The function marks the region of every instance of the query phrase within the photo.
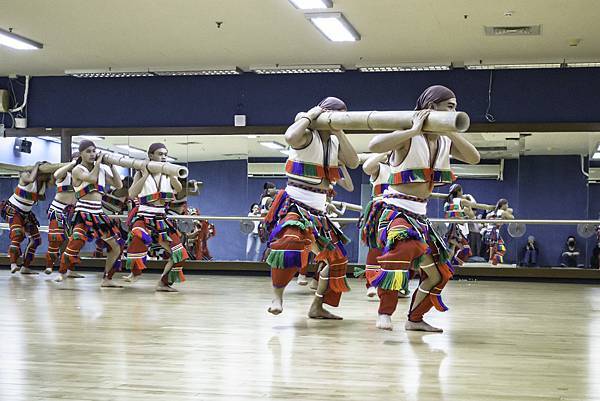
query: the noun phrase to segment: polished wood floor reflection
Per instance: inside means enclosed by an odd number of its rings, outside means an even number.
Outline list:
[[[312,297],[308,289],[292,284],[287,293],[284,314],[274,317],[265,312],[270,300],[270,280],[266,277],[190,275],[177,295],[153,292],[155,276],[147,275],[131,289],[99,289],[99,273],[88,273],[86,279],[70,280],[60,288],[46,276],[28,277],[1,271],[0,276],[0,401],[43,400],[294,400],[531,400],[600,400],[600,289],[590,285],[469,281],[451,281],[445,295],[450,311],[445,313],[431,312],[430,322],[446,328],[443,334],[405,333],[401,322],[409,301],[400,299],[394,332],[379,331],[373,326],[378,302],[366,299],[363,281],[351,280],[353,291],[344,295],[339,311],[345,321],[317,321],[304,318]]]

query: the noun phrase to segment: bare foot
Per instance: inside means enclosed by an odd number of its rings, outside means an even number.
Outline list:
[[[268,312],[274,315],[278,315],[283,312],[282,300],[280,299],[273,299],[272,302],[271,306],[268,308]]]
[[[299,273],[297,280],[297,284],[301,286],[306,286],[308,283],[306,275],[300,274]]]
[[[132,272],[130,275],[123,277],[123,280],[126,282],[130,283],[134,283],[140,279],[141,278],[141,274],[136,276]]]
[[[101,286],[103,288],[123,288],[123,286],[116,283],[109,279],[104,278],[102,281]]]
[[[384,330],[389,330],[389,331],[393,330],[393,327],[390,315],[382,314],[381,313],[378,317],[376,324],[376,328]]]
[[[13,274],[20,270],[21,268],[21,267],[15,264],[11,264],[11,273]]]
[[[48,275],[52,274],[53,270],[52,267],[49,267],[45,269],[44,272],[44,273]]]
[[[318,288],[318,282],[317,280],[313,278],[310,283],[309,286],[310,289],[315,290]]]
[[[435,327],[430,325],[424,321],[418,322],[407,321],[405,325],[405,330],[410,331],[416,331],[435,332],[439,332],[439,333],[443,332],[443,329]]]
[[[342,320],[344,319],[340,316],[335,315],[326,310],[321,306],[317,306],[313,305],[309,311],[308,316],[309,318],[316,319],[325,319],[338,320]]]
[[[155,288],[155,291],[160,292],[179,292],[178,290],[172,287],[165,284],[161,281],[160,281]]]
[[[367,296],[370,298],[374,297],[377,293],[377,288],[372,286],[368,288],[367,292]]]
[[[29,267],[23,267],[20,269],[20,273],[26,275],[35,275],[39,274],[39,272],[31,270]]]
[[[84,278],[85,276],[78,273],[74,271],[70,271],[70,269],[67,274],[67,278]]]

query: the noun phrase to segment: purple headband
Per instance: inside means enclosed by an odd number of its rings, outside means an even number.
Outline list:
[[[321,101],[318,105],[319,106],[325,110],[334,111],[348,110],[346,105],[341,99],[334,97],[327,97]]]
[[[154,143],[150,145],[148,149],[148,153],[149,155],[154,153],[157,150],[162,148],[167,149],[167,147],[162,143]]]
[[[419,97],[416,104],[415,110],[420,110],[427,109],[430,103],[437,103],[453,98],[457,98],[453,91],[448,88],[444,86],[438,85],[434,85],[426,89]]]
[[[91,140],[83,139],[79,144],[78,148],[79,152],[83,152],[86,149],[93,146],[94,147],[96,147],[94,143],[95,142],[89,141]]]

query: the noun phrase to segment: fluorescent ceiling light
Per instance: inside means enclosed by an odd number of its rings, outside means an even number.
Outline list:
[[[450,65],[386,65],[384,66],[356,66],[360,72],[370,73],[368,72],[388,72],[411,71],[445,71],[450,70]]]
[[[355,29],[341,13],[307,13],[306,16],[315,27],[328,39],[335,42],[345,42],[350,41],[352,42],[360,40],[360,34]]]
[[[563,67],[561,63],[533,63],[531,64],[485,64],[465,65],[465,69],[470,70],[490,70],[513,69],[540,69],[559,68]]]
[[[600,152],[595,152],[592,157],[592,160],[600,160]]]
[[[242,70],[236,66],[230,66],[228,67],[200,68],[158,68],[152,67],[148,70],[152,73],[158,76],[188,76],[211,75],[238,75],[242,73]]]
[[[292,5],[298,9],[304,9],[302,10],[311,9],[319,9],[332,8],[333,4],[332,0],[289,0]]]
[[[600,62],[574,62],[572,63],[567,63],[566,66],[572,68],[591,68],[600,67]]]
[[[261,145],[271,149],[278,150],[283,150],[287,147],[286,146],[280,143],[273,141],[266,141],[262,142],[259,142]]]
[[[62,140],[58,137],[44,136],[37,137],[46,141],[57,143],[60,143],[61,141]]]
[[[43,48],[43,44],[21,36],[14,33],[0,28],[0,44],[6,46],[19,50],[35,50]]]
[[[142,149],[138,148],[128,145],[114,145],[117,147],[125,150],[131,152],[140,152],[144,153],[146,152]]]
[[[106,138],[104,137],[96,136],[82,135],[84,136],[79,136],[73,137],[73,141],[79,142],[83,140],[98,141],[102,141]]]
[[[340,73],[344,72],[344,68],[340,65],[291,65],[285,66],[278,65],[280,66],[259,66],[251,67],[252,71],[258,74],[284,74],[329,73]]]
[[[145,77],[149,77],[154,76],[154,73],[147,71],[149,70],[123,69],[115,69],[110,68],[106,69],[96,69],[74,70],[66,70],[64,75],[69,75],[78,78],[122,78]]]

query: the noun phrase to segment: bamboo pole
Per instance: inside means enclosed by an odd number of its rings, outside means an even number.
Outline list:
[[[186,167],[166,162],[158,162],[150,161],[147,167],[149,172],[153,174],[161,173],[170,176],[174,176],[180,178],[184,178],[188,176],[188,170]],[[146,160],[136,159],[127,156],[111,153],[103,153],[103,161],[122,167],[140,170],[143,166]]]
[[[317,129],[339,130],[343,129],[354,130],[391,130],[408,129],[412,127],[413,123],[412,121],[416,111],[352,111],[348,112],[336,111],[325,111],[318,118],[311,123],[310,128]],[[430,132],[463,132],[467,131],[470,125],[470,118],[465,112],[453,112],[431,111],[424,124],[423,130]],[[296,121],[306,116],[306,113],[299,113],[296,117]]]

